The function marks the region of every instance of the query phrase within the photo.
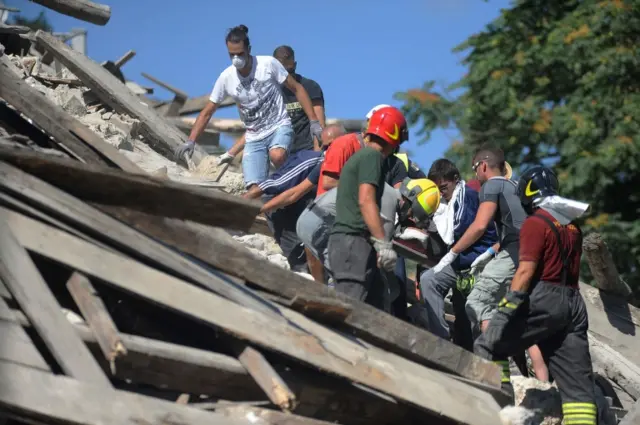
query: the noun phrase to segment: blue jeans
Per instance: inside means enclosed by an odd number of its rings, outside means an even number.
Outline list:
[[[268,177],[269,165],[269,150],[277,148],[282,148],[288,152],[290,146],[293,140],[294,134],[291,125],[282,125],[268,136],[262,139],[245,143],[242,161],[242,168],[244,177],[245,189],[252,185],[260,183]]]

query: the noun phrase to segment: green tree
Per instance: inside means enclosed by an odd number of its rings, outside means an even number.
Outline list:
[[[439,91],[432,80],[420,88],[397,94],[405,103],[403,108],[411,124],[418,124],[426,141],[435,128],[455,128],[463,141],[452,146],[447,153],[465,171],[469,172],[471,152],[484,142],[496,144],[504,150],[508,161],[522,169],[537,163],[551,163],[560,177],[562,195],[591,203],[591,209],[583,224],[585,232],[595,230],[605,236],[619,270],[636,291],[640,291],[640,221],[636,220],[640,209],[640,45],[640,0],[517,0],[481,32],[473,35],[453,51],[467,53],[464,63],[469,71],[460,81]]]
[[[41,11],[37,17],[33,18],[28,18],[24,16],[20,15],[15,16],[12,20],[12,25],[18,25],[25,26],[30,28],[34,31],[41,30],[48,32],[53,32],[53,28],[49,23],[47,19],[44,11]]]

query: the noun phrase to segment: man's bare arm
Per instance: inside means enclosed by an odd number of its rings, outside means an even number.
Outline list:
[[[530,286],[532,280],[537,268],[538,263],[535,261],[524,261],[520,260],[519,264],[511,284],[511,291],[527,292]]]
[[[262,206],[260,213],[267,213],[287,206],[293,204],[315,187],[315,186],[309,179],[305,179],[304,181],[294,187],[283,192],[270,200]]]
[[[466,250],[478,240],[480,239],[493,219],[497,210],[497,204],[489,201],[480,203],[474,222],[469,226],[463,235],[456,244],[452,247],[451,251],[458,254]]]
[[[376,202],[376,186],[366,183],[359,185],[358,196],[359,207],[363,216],[364,221],[373,237],[380,240],[385,240],[385,235],[383,225],[378,206]]]
[[[326,173],[321,176],[321,184],[324,190],[327,191],[332,189],[338,186],[339,179],[330,175]]]
[[[313,100],[312,103],[313,109],[315,113],[318,120],[323,128],[326,126],[326,118],[325,114],[324,101],[322,100]]]
[[[199,136],[203,133],[208,123],[219,106],[216,103],[209,101],[202,110],[198,116],[193,126],[188,139],[195,142]]]
[[[244,148],[246,141],[246,137],[244,133],[240,138],[236,140],[232,147],[227,151],[229,155],[235,156],[241,152]]]
[[[318,118],[315,113],[312,103],[308,94],[305,88],[299,83],[290,75],[288,75],[284,83],[286,87],[294,93],[297,99],[308,118],[313,121],[318,121]]]

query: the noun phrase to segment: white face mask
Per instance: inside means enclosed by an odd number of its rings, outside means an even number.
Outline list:
[[[233,56],[232,61],[233,66],[237,68],[237,69],[241,69],[245,67],[247,61],[246,60],[244,56],[239,56],[235,55],[237,56]]]

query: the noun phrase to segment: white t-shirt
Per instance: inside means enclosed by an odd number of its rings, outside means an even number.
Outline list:
[[[249,142],[263,139],[271,134],[282,125],[292,125],[283,99],[281,86],[289,75],[281,63],[271,56],[253,56],[251,73],[246,77],[241,76],[236,68],[232,65],[225,69],[218,78],[211,93],[210,100],[215,103],[221,103],[225,97],[229,96],[233,98],[239,106],[240,117],[246,128],[246,141]]]

